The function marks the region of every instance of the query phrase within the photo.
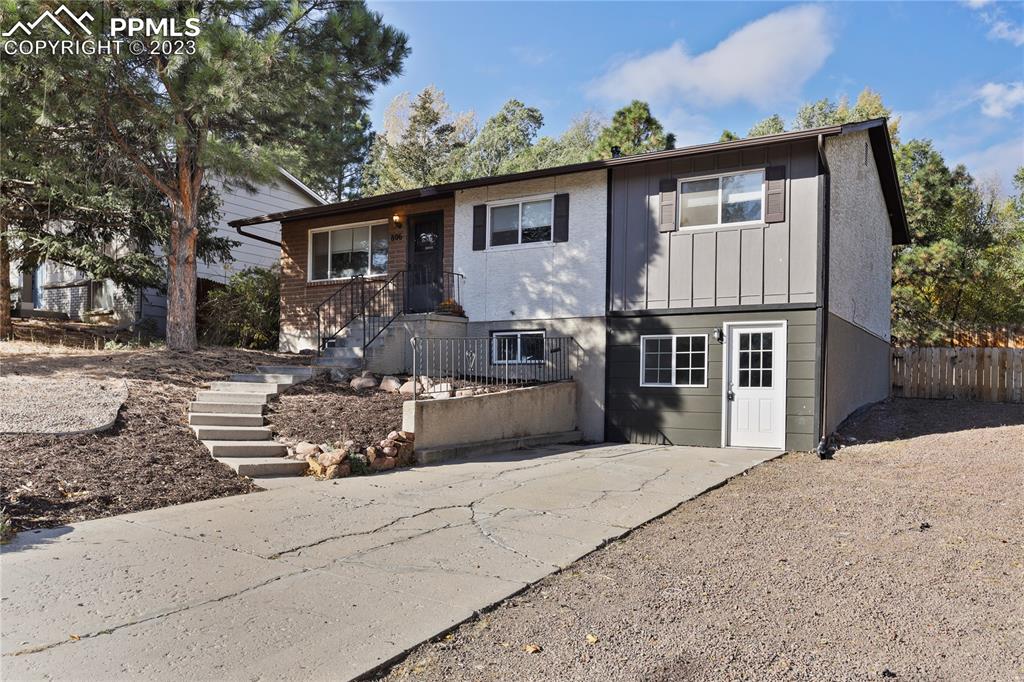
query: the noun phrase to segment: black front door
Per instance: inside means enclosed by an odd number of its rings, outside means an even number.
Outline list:
[[[407,276],[408,300],[408,311],[414,313],[435,311],[443,298],[443,212],[410,216],[409,223],[408,269]]]

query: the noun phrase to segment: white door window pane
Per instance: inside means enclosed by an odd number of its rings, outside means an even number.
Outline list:
[[[492,207],[490,216],[491,238],[491,246],[498,246],[514,244],[518,243],[519,233],[519,204],[513,205]]]
[[[680,226],[687,227],[718,224],[719,183],[717,178],[681,183],[680,200]]]
[[[549,200],[526,202],[522,204],[522,243],[530,243],[547,241],[551,240],[552,210],[553,201]]]
[[[312,233],[312,266],[311,279],[315,280],[328,279],[329,245],[330,232],[325,232]]]
[[[763,174],[760,171],[722,177],[722,223],[746,222],[760,220],[762,216],[762,196]]]

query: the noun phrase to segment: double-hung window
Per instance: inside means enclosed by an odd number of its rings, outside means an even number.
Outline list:
[[[494,247],[545,242],[552,242],[553,208],[553,198],[492,204],[488,206],[489,246]]]
[[[764,220],[764,170],[758,170],[707,178],[679,180],[679,226],[683,228],[706,227],[759,222]]]
[[[641,337],[641,370],[640,382],[641,386],[707,387],[707,334],[697,335],[654,335]]]
[[[320,281],[386,274],[388,270],[389,229],[387,222],[373,224],[366,224],[318,229],[310,232],[309,281]]]
[[[492,334],[492,364],[535,364],[544,362],[544,331],[525,331],[523,332],[496,332]]]

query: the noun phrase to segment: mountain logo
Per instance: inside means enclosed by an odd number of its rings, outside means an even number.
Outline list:
[[[3,32],[2,37],[10,37],[20,30],[27,36],[31,35],[33,30],[41,23],[47,19],[55,25],[66,35],[72,35],[71,31],[57,16],[63,14],[66,22],[72,22],[86,34],[91,35],[92,31],[85,25],[84,20],[92,21],[94,17],[87,10],[80,15],[76,15],[62,4],[55,12],[47,10],[35,20],[27,24],[20,21],[7,31]]]

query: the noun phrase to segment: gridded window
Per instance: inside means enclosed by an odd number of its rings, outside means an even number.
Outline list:
[[[494,206],[490,206],[490,246],[493,247],[552,241],[553,210],[553,199],[543,199]]]
[[[530,331],[528,332],[497,332],[492,335],[492,364],[535,364],[544,362],[544,331]]]
[[[707,379],[707,335],[666,335],[664,336],[644,336],[641,340],[641,386],[705,386]]]
[[[771,388],[773,384],[773,340],[774,334],[770,332],[740,332],[739,337],[739,386],[743,388]]]

